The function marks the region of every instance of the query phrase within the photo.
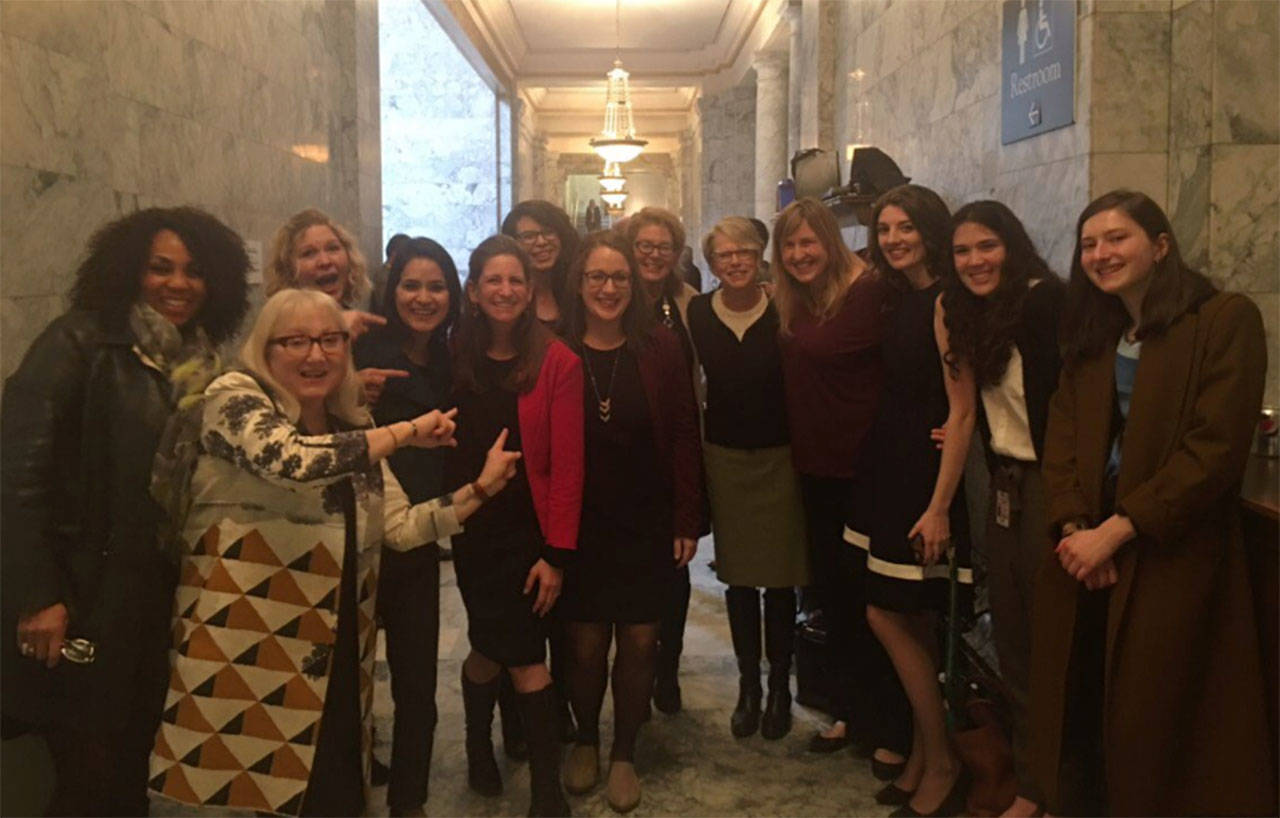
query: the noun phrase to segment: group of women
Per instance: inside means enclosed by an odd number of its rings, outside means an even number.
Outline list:
[[[1001,671],[1010,691],[1018,796],[1007,813],[1268,813],[1276,806],[1257,642],[1234,502],[1266,369],[1259,311],[1185,266],[1166,215],[1145,195],[1116,190],[1084,209],[1067,285],[1045,265],[1015,214],[994,200],[950,210],[930,189],[905,184],[875,202],[866,253],[852,253],[821,203],[800,199],[776,217],[767,285],[760,276],[766,241],[748,219],[724,218],[700,245],[719,288],[701,296],[676,273],[686,233],[673,213],[645,207],[618,229],[580,237],[556,205],[524,201],[471,253],[464,282],[446,250],[428,237],[403,241],[390,261],[381,303],[362,313],[369,278],[353,237],[320,211],[301,211],[279,230],[265,274],[267,298],[229,370],[221,354],[248,308],[242,241],[213,216],[188,208],[142,210],[101,228],[77,274],[71,308],[36,340],[3,391],[4,628],[5,727],[32,726],[45,736],[57,769],[52,815],[146,814],[148,788],[180,802],[300,815],[361,815],[369,786],[375,622],[385,627],[395,712],[388,800],[393,815],[423,814],[435,731],[440,539],[450,537],[471,645],[461,670],[469,786],[491,796],[504,787],[491,740],[494,707],[501,706],[504,752],[530,761],[530,815],[568,815],[567,797],[604,786],[609,805],[624,813],[642,800],[634,748],[651,706],[670,714],[682,708],[678,670],[696,540],[711,529],[741,679],[730,732],[777,739],[789,734],[796,588],[807,588],[829,621],[834,723],[808,743],[815,753],[853,746],[887,783],[875,798],[901,815],[954,815],[964,808],[968,777],[946,726],[936,622],[951,592],[972,586],[964,466],[976,427],[990,471],[987,577]],[[600,763],[600,710],[611,685],[615,723],[607,768]]]

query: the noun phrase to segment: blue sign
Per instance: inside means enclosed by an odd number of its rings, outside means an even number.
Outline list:
[[[1072,124],[1074,120],[1074,101],[1076,0],[1004,0],[1002,7],[1002,67],[1001,142],[1008,144]]]

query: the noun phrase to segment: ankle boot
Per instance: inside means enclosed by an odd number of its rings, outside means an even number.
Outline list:
[[[759,593],[755,588],[740,586],[730,586],[726,591],[726,605],[734,650],[740,671],[739,698],[731,719],[731,733],[740,738],[754,734],[759,726],[762,691],[760,681],[760,662],[761,650]]]
[[[795,599],[794,589],[768,589],[765,593],[765,632],[766,650],[769,661],[769,691],[765,710],[761,723],[761,734],[765,739],[775,740],[784,736],[790,731],[792,720],[791,713],[790,672],[793,652]]]
[[[464,670],[461,681],[463,694],[466,731],[465,747],[468,764],[468,780],[470,788],[483,795],[494,796],[501,794],[503,787],[501,778],[494,756],[491,734],[493,710],[500,684],[498,677],[486,683],[478,683],[468,679]]]
[[[529,748],[531,795],[528,816],[570,816],[569,806],[562,789],[560,780],[561,746],[559,739],[559,722],[556,695],[552,686],[530,693],[517,693]]]
[[[501,685],[498,696],[498,703],[504,752],[507,757],[516,761],[525,761],[528,756],[528,749],[525,737],[525,733],[516,699],[516,693],[508,674],[504,673],[501,676]]]

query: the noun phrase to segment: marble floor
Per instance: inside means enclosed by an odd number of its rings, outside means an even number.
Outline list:
[[[779,741],[766,741],[757,735],[744,740],[733,739],[727,725],[736,698],[737,676],[724,609],[723,588],[708,566],[713,551],[709,538],[703,540],[692,565],[693,589],[681,673],[684,710],[673,717],[656,712],[640,735],[636,763],[645,791],[633,815],[726,816],[816,816],[887,815],[891,809],[874,804],[873,795],[881,785],[869,773],[868,763],[843,752],[825,757],[806,753],[805,745],[811,733],[822,725],[820,714],[795,706],[793,732]],[[499,751],[498,756],[506,787],[502,798],[485,798],[467,788],[459,668],[468,650],[465,615],[454,579],[452,563],[444,563],[442,574],[440,667],[437,699],[440,713],[427,809],[428,815],[522,816],[528,808],[528,766],[509,762]],[[392,710],[384,663],[375,695],[375,713],[379,743],[376,752],[384,761],[389,757]],[[569,798],[575,815],[613,816],[601,788],[587,796]],[[601,726],[603,747],[609,747],[612,709],[607,695]],[[368,815],[387,815],[384,789],[375,790]],[[500,738],[495,724],[495,743],[500,749]]]

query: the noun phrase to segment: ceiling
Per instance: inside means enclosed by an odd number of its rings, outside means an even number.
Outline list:
[[[551,137],[584,136],[597,132],[602,125],[605,76],[617,55],[631,75],[632,105],[640,135],[677,134],[688,126],[699,92],[736,84],[749,67],[752,54],[774,34],[788,0],[619,0],[615,20],[615,0],[424,0],[430,8],[447,13],[501,85],[515,89],[536,112],[539,128]]]

